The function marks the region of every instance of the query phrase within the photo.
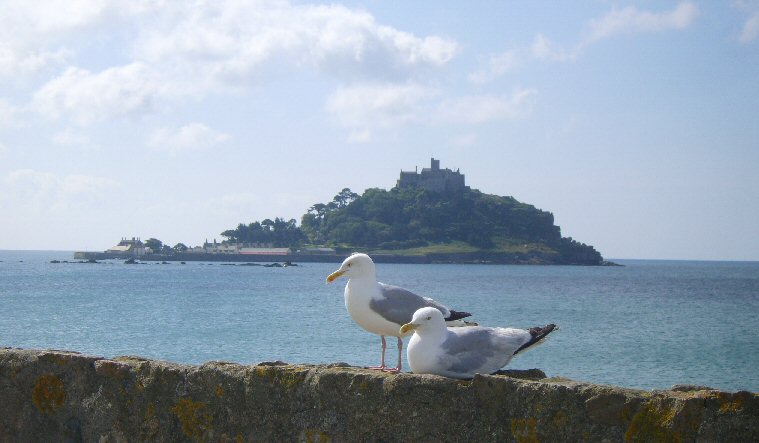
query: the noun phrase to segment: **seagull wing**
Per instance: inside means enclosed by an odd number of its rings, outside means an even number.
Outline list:
[[[433,307],[441,311],[445,319],[452,313],[447,307],[432,299],[420,296],[406,289],[378,282],[380,290],[380,298],[370,300],[370,308],[385,319],[392,322],[396,323],[400,325],[410,322],[415,311],[424,307]]]
[[[442,371],[446,375],[459,378],[471,378],[475,373],[490,374],[498,370],[509,362],[517,350],[531,339],[529,331],[519,329],[505,328],[470,327],[449,329],[448,336],[442,344],[438,362]]]

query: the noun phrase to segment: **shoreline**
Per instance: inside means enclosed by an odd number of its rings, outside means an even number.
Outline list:
[[[419,255],[374,254],[369,253],[375,263],[412,264],[499,264],[522,265],[566,265],[589,266],[623,266],[612,262],[604,261],[600,263],[558,260],[554,257],[547,254],[531,253],[511,253],[485,252],[463,253],[432,253]],[[139,255],[101,252],[78,251],[74,253],[74,260],[107,260],[111,259],[124,260],[132,259],[143,261],[185,261],[238,262],[251,262],[330,263],[341,263],[351,253],[319,254],[292,253],[288,254],[244,254],[198,253],[151,254]]]

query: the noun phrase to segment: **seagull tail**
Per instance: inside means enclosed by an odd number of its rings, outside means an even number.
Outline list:
[[[514,352],[514,355],[539,343],[551,332],[558,329],[558,326],[554,324],[549,324],[542,327],[534,327],[529,329],[532,338],[526,343],[519,348]]]
[[[473,315],[467,312],[459,311],[455,311],[451,309],[449,309],[450,315],[446,318],[445,319],[448,323],[448,321],[459,320],[470,316]]]

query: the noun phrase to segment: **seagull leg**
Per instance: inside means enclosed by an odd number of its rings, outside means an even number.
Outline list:
[[[370,366],[366,368],[368,369],[385,370],[386,367],[385,360],[386,340],[384,335],[382,336],[381,337],[382,346],[381,359],[381,366]]]
[[[393,368],[386,368],[382,370],[386,372],[397,373],[401,372],[402,364],[402,352],[403,344],[402,340],[399,336],[397,339],[398,340],[397,344],[398,350],[398,362],[397,367]]]

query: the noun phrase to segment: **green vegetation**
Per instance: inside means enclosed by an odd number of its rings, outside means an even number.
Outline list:
[[[300,227],[292,220],[277,219],[238,225],[236,229],[224,231],[221,235],[230,242],[268,244],[278,247],[299,247],[305,244],[330,246],[343,249],[360,249],[372,252],[405,255],[454,254],[488,254],[492,256],[510,254],[516,261],[538,262],[600,264],[603,257],[592,247],[561,236],[560,228],[554,225],[553,214],[512,198],[486,194],[468,188],[448,193],[433,192],[418,188],[385,190],[376,188],[368,189],[361,196],[344,187],[331,202],[314,204],[302,217]]]
[[[266,219],[260,222],[256,221],[247,225],[240,223],[236,229],[232,230],[226,230],[220,234],[232,243],[259,244],[270,244],[275,247],[296,247],[301,245],[306,239],[301,229],[297,226],[297,221],[293,219],[286,221],[280,218],[275,218],[274,220]]]
[[[509,197],[499,197],[467,189],[450,193],[438,193],[415,188],[383,190],[374,188],[366,190],[360,197],[346,189],[336,196],[332,204],[312,206],[302,219],[302,228],[311,242],[318,243],[359,245],[364,247],[394,250],[425,246],[438,243],[462,242],[479,249],[494,249],[498,237],[533,243],[542,243],[557,245],[561,239],[559,228],[553,225],[553,215]]]

